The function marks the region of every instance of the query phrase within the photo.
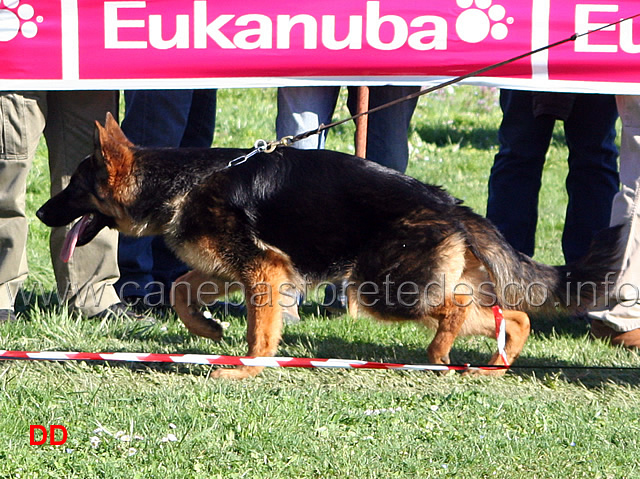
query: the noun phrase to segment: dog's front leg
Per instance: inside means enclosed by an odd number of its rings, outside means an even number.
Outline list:
[[[290,290],[292,284],[289,280],[289,271],[288,262],[274,253],[261,260],[258,265],[250,268],[246,284],[247,326],[248,357],[271,357],[275,355],[281,338],[282,324],[282,304],[291,298],[281,293]],[[236,379],[242,379],[255,376],[265,368],[260,366],[241,366],[234,369],[219,369],[214,372],[213,377]]]
[[[185,326],[191,333],[218,341],[222,339],[223,335],[222,324],[214,319],[205,317],[199,309],[203,296],[215,298],[229,291],[228,285],[219,280],[198,271],[191,271],[180,277],[174,282],[171,293],[171,304]]]

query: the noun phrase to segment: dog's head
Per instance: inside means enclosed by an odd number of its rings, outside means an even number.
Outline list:
[[[67,187],[44,204],[36,213],[37,217],[49,227],[62,227],[81,217],[68,234],[61,255],[64,262],[69,260],[76,246],[81,246],[88,243],[105,227],[117,228],[120,220],[125,217],[124,212],[133,181],[132,172],[134,155],[132,150],[133,144],[128,140],[111,114],[107,113],[105,125],[96,122],[94,138],[94,152],[82,161],[72,176]]]

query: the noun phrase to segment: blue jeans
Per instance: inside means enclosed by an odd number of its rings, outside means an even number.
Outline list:
[[[278,111],[276,121],[276,131],[278,138],[290,135],[295,135],[315,129],[321,124],[327,124],[331,122],[341,87],[329,87],[286,87],[278,89]],[[410,122],[418,100],[414,98],[394,106],[369,115],[367,134],[367,159],[402,172],[406,171],[408,160],[408,146],[407,139]],[[370,87],[370,109],[421,90],[418,86],[384,86],[380,87]],[[327,131],[321,133],[295,143],[295,147],[303,149],[324,149]],[[355,87],[349,87],[348,106],[352,114],[356,114],[356,98]]]
[[[565,261],[572,262],[579,259],[587,252],[591,239],[596,232],[609,226],[612,200],[619,187],[617,164],[617,149],[614,142],[617,111],[614,95],[579,94],[568,117],[564,122],[564,132],[569,152],[566,185],[568,202],[562,239],[562,245]],[[545,157],[551,141],[555,119],[546,115],[535,117],[533,113],[532,92],[523,91],[501,90],[500,103],[504,115],[498,132],[500,147],[490,173],[487,216],[498,228],[513,247],[530,256],[534,255],[536,227],[538,216],[538,198]]]
[[[138,90],[125,92],[126,111],[122,126],[123,131],[134,144],[147,147],[210,147],[213,140],[216,109],[216,90]],[[116,286],[120,297],[146,297],[147,304],[154,305],[167,303],[172,282],[189,269],[167,247],[162,237],[133,238],[121,235],[120,239],[118,259],[121,277]]]
[[[341,87],[329,87],[283,87],[278,89],[276,128],[277,138],[300,134],[316,129],[322,124],[331,123]],[[414,98],[369,115],[367,131],[367,159],[404,173],[408,164],[408,132],[412,115],[419,99]],[[369,109],[376,107],[419,91],[420,86],[377,86],[369,88]],[[341,281],[327,286],[325,293],[326,308],[333,309],[346,309],[346,294]],[[292,146],[302,149],[324,149],[327,130],[321,133],[297,142]],[[357,98],[356,87],[348,87],[348,96],[347,105],[352,115],[357,114]]]

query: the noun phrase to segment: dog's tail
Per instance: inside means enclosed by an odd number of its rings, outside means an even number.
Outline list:
[[[572,264],[560,266],[549,266],[535,261],[509,246],[497,230],[491,228],[497,239],[489,245],[470,244],[471,250],[484,265],[488,271],[494,286],[494,299],[502,308],[521,310],[526,312],[563,310],[572,312],[595,306],[597,299],[610,293],[616,278],[621,250],[619,245],[622,226],[617,226],[603,230],[595,236],[585,257]]]

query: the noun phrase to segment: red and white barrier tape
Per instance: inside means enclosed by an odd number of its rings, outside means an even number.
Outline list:
[[[493,310],[496,324],[496,337],[498,344],[498,351],[505,365],[492,365],[472,366],[470,364],[460,365],[412,364],[403,364],[341,359],[323,359],[280,357],[256,357],[194,354],[131,353],[119,352],[107,353],[41,351],[22,351],[0,350],[0,360],[92,361],[140,362],[147,363],[170,363],[235,366],[321,368],[368,369],[431,371],[501,370],[509,368],[505,350],[505,326],[503,314],[499,306],[494,306]]]
[[[503,361],[505,367],[509,367],[509,365],[505,349],[506,341],[506,333],[504,317],[501,309],[498,305],[494,305],[492,308],[495,320],[495,331],[498,349],[498,352]]]
[[[502,370],[509,366],[493,365],[474,366],[468,365],[402,364],[354,360],[336,359],[322,359],[279,357],[254,357],[190,354],[129,353],[122,352],[110,353],[70,352],[44,351],[36,352],[0,350],[0,360],[91,361],[141,362],[148,363],[172,363],[235,366],[287,367],[310,368],[378,369],[392,370],[433,371]]]

